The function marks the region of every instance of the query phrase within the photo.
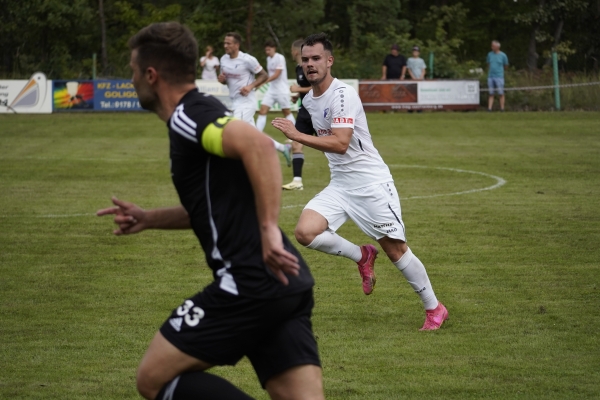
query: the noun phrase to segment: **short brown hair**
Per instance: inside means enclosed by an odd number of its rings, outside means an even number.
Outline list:
[[[128,40],[128,45],[131,50],[137,50],[137,62],[141,70],[145,71],[150,66],[154,67],[167,82],[175,84],[188,83],[193,83],[195,79],[198,56],[198,44],[192,32],[185,26],[177,22],[164,22],[160,23],[154,23],[143,28]]]
[[[277,47],[276,43],[272,40],[266,40],[264,44],[264,47],[278,48]]]
[[[242,38],[240,34],[236,32],[229,32],[225,34],[225,37],[232,37],[237,42],[235,43],[241,44],[242,40]]]
[[[302,46],[304,42],[304,39],[297,39],[292,43],[292,47],[297,49],[301,49]]]

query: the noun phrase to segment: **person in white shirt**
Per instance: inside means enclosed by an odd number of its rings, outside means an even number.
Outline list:
[[[228,86],[230,99],[231,98],[234,117],[247,122],[255,127],[254,116],[257,105],[255,94],[255,89],[264,83],[268,77],[266,73],[255,57],[240,51],[241,37],[238,33],[230,32],[225,35],[224,43],[225,55],[220,59],[221,68],[221,72],[218,78],[219,82]]]
[[[269,110],[277,103],[281,107],[284,117],[295,123],[295,119],[290,110],[290,92],[289,90],[285,57],[281,54],[276,52],[278,47],[271,39],[265,43],[265,52],[267,56],[267,68],[269,77],[265,83],[269,83],[269,87],[262,101],[256,124],[257,130],[264,131]],[[292,156],[291,144],[283,144],[273,140],[277,150],[281,151],[286,159],[288,167],[291,166]]]
[[[276,118],[272,124],[290,139],[324,152],[328,159],[331,172],[331,183],[305,206],[295,230],[296,239],[304,246],[333,255],[340,255],[356,262],[362,279],[363,292],[368,295],[372,293],[375,283],[374,265],[378,250],[372,245],[357,246],[335,233],[350,218],[363,232],[379,243],[389,258],[401,272],[421,299],[426,311],[426,320],[421,330],[434,330],[439,328],[448,317],[448,311],[436,297],[424,266],[406,244],[405,227],[402,220],[399,196],[389,169],[374,146],[368,127],[366,116],[359,97],[353,88],[332,77],[333,47],[325,33],[310,35],[302,45],[302,68],[313,89],[305,96],[295,127],[288,119]]]
[[[426,72],[426,65],[423,59],[419,57],[420,53],[420,49],[419,46],[414,46],[412,50],[412,56],[407,61],[407,70],[412,80],[424,80]]]
[[[217,79],[217,71],[219,67],[220,63],[218,57],[214,56],[213,51],[213,47],[209,45],[206,47],[206,51],[205,56],[200,58],[200,65],[202,68],[201,79],[205,80],[216,81]]]

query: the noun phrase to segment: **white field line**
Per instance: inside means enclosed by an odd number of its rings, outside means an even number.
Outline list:
[[[401,200],[416,199],[422,199],[449,196],[453,196],[473,193],[497,189],[506,184],[506,180],[500,177],[482,172],[452,168],[444,167],[435,167],[415,165],[390,164],[389,167],[408,168],[435,169],[440,170],[444,170],[461,173],[465,173],[479,175],[491,178],[497,182],[493,185],[482,188],[479,188],[456,192],[422,196],[415,196],[403,198]]]
[[[389,164],[389,168],[411,168],[430,169],[445,170],[460,173],[465,173],[479,175],[493,179],[497,182],[490,186],[463,191],[430,195],[422,196],[414,196],[402,198],[401,200],[422,199],[469,194],[479,192],[493,190],[499,188],[508,182],[504,179],[497,176],[482,172],[445,167],[435,167],[415,165]],[[92,213],[78,213],[74,214],[50,214],[35,216],[38,218],[65,218],[89,216],[96,216]],[[306,206],[302,204],[294,204],[282,206],[282,209],[291,209]],[[0,218],[20,217],[22,216],[13,216],[8,215],[4,216],[0,216]]]

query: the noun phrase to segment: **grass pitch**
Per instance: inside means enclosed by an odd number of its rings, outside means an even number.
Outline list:
[[[373,296],[364,297],[354,263],[301,248],[316,278],[314,326],[322,356],[326,394],[329,399],[598,398],[600,394],[600,287],[600,113],[539,113],[533,114],[427,113],[423,114],[370,114],[369,121],[376,145],[391,168],[399,190],[410,246],[425,264],[437,294],[450,310],[450,320],[438,332],[418,332],[424,317],[420,302],[395,267],[382,256],[377,263],[378,283]],[[111,220],[92,216],[96,209],[108,206],[111,194],[147,207],[176,204],[177,198],[170,181],[166,127],[154,116],[146,114],[64,114],[45,116],[0,116],[0,398],[112,399],[137,398],[134,381],[135,369],[150,339],[172,309],[212,280],[200,248],[192,232],[148,232],[129,237],[113,237]],[[306,150],[305,191],[284,193],[281,226],[290,235],[304,204],[329,182],[327,162],[319,152]],[[245,359],[235,368],[214,369],[258,399],[267,399]],[[350,221],[339,233],[356,243],[369,241]],[[441,167],[492,174],[508,182],[497,189],[452,195],[497,184],[493,177]],[[281,163],[286,183],[292,172]]]

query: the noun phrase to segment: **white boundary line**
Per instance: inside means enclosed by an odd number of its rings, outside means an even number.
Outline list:
[[[445,167],[436,167],[417,165],[389,164],[388,167],[393,168],[410,168],[431,169],[444,170],[461,173],[466,173],[484,176],[496,180],[495,184],[487,187],[472,189],[464,191],[422,196],[414,196],[401,198],[401,200],[418,199],[424,199],[449,196],[453,196],[473,193],[497,189],[506,184],[508,182],[501,177],[477,171],[467,170]],[[288,209],[300,207],[304,207],[304,205],[295,205],[282,206],[282,209]]]
[[[403,198],[400,200],[417,199],[423,199],[440,197],[449,196],[453,196],[473,193],[497,189],[507,183],[507,181],[500,177],[482,172],[476,171],[444,167],[435,167],[415,165],[390,164],[389,167],[410,168],[432,169],[452,171],[453,172],[466,173],[484,176],[496,180],[496,184],[486,187],[457,192],[422,196],[415,196]]]
[[[471,189],[469,190],[457,192],[422,196],[413,196],[403,198],[400,200],[438,198],[436,197],[454,196],[492,190],[499,188],[507,183],[507,181],[501,177],[477,171],[467,170],[445,167],[436,167],[417,165],[389,164],[389,168],[408,168],[431,169],[444,170],[453,172],[464,173],[479,175],[494,179],[497,182],[493,185],[482,188]],[[66,218],[88,216],[96,216],[92,213],[79,213],[75,214],[51,214],[34,216],[37,218]],[[301,204],[295,204],[282,206],[282,209],[289,209],[301,207],[305,206]],[[12,216],[0,216],[0,218],[9,218]]]

